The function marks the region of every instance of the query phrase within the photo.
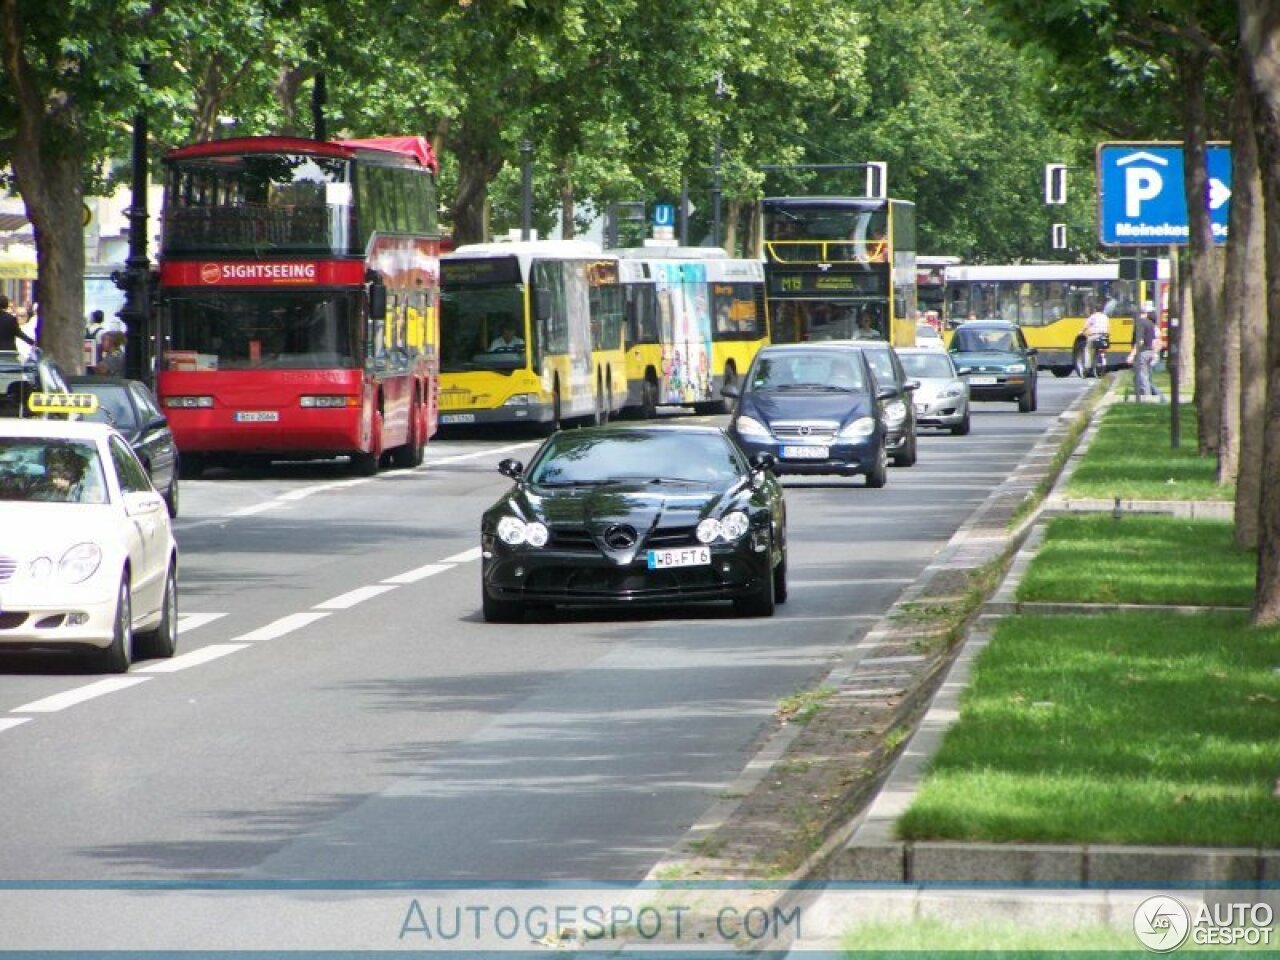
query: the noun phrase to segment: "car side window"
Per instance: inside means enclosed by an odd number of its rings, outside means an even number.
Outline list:
[[[148,391],[137,385],[130,384],[130,389],[134,402],[139,412],[141,422],[145,424],[163,416]]]
[[[121,438],[112,435],[110,439],[111,456],[119,478],[122,491],[126,493],[137,492],[147,492],[153,489],[145,472],[135,456]]]

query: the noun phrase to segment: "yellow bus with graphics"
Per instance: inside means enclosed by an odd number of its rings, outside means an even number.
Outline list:
[[[837,339],[885,339],[897,346],[914,346],[917,309],[917,282],[915,206],[910,201],[864,197],[810,196],[763,198],[762,202],[763,241],[769,325],[772,343],[787,343]]]
[[[441,258],[441,378],[440,425],[535,424],[545,430],[556,430],[564,420],[583,419],[601,424],[622,408],[628,395],[623,333],[622,289],[619,282],[618,258],[585,241],[526,241],[465,245]]]
[[[726,402],[720,391],[727,384],[736,384],[769,336],[765,313],[763,264],[756,260],[730,258],[719,248],[675,247],[644,247],[619,250],[625,305],[628,385],[628,407],[651,419],[659,404],[691,406],[700,413],[726,412]]]

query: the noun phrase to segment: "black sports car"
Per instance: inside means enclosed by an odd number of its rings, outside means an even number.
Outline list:
[[[517,622],[529,607],[565,605],[637,605],[732,600],[737,614],[768,617],[787,596],[784,492],[770,471],[775,459],[767,453],[748,459],[720,427],[686,425],[617,425],[556,432],[541,446],[526,469],[518,460],[503,460],[498,469],[516,483],[483,517],[481,530],[483,615],[489,622]]]

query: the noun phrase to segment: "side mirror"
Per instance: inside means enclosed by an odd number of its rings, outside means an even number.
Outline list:
[[[387,307],[387,289],[385,283],[379,279],[370,283],[368,290],[370,318],[374,320],[381,320],[385,319]]]
[[[773,454],[766,452],[759,452],[752,455],[749,462],[754,472],[760,472],[771,471],[775,469],[777,463],[777,459]]]
[[[1030,347],[1026,351],[1027,355],[1033,357],[1038,356],[1038,348]]]
[[[514,480],[518,480],[523,477],[524,469],[523,463],[518,460],[509,458],[501,461],[498,465],[498,472]]]
[[[897,397],[899,391],[893,387],[879,387],[875,396],[880,400],[887,400]]]
[[[741,395],[741,389],[735,384],[730,383],[722,386],[721,391],[722,396],[732,399],[738,399]]]
[[[550,319],[552,314],[550,291],[545,288],[536,288],[534,291],[534,312],[535,318],[540,324]]]
[[[907,380],[904,385],[904,389],[908,392],[918,390],[920,386],[919,380]]]

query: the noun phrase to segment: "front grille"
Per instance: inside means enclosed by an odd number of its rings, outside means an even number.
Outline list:
[[[27,619],[28,613],[19,611],[8,611],[4,612],[0,612],[0,630],[11,630],[21,626]]]
[[[646,545],[653,548],[672,547],[690,545],[694,545],[696,541],[696,528],[692,526],[661,528],[651,534]]]
[[[774,434],[778,439],[818,443],[830,443],[834,438],[839,425],[829,421],[813,421],[809,422],[787,421],[776,421],[770,425]]]
[[[14,558],[5,556],[0,556],[0,582],[6,581],[11,579],[17,568],[17,562]]]
[[[549,532],[549,546],[556,549],[567,550],[596,550],[596,545],[589,532],[585,528],[567,527],[552,527]]]
[[[588,529],[579,527],[555,527],[550,530],[549,546],[557,550],[598,552],[600,548],[596,539]],[[695,543],[695,526],[681,526],[679,527],[659,528],[653,532],[644,546],[652,548],[691,545]]]

